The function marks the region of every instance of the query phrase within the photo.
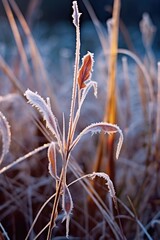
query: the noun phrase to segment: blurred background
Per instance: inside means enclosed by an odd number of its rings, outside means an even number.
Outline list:
[[[28,1],[16,0],[16,1],[22,12],[26,18],[32,31],[35,35],[34,37],[38,39],[43,38],[47,38],[54,35],[54,39],[53,43],[57,42],[65,47],[72,49],[71,42],[74,43],[74,28],[72,24],[72,0],[60,0],[56,1],[48,0],[32,0]],[[131,39],[134,43],[134,47],[138,49],[143,55],[143,45],[141,41],[141,37],[139,33],[139,23],[142,18],[143,13],[145,12],[149,13],[154,25],[156,26],[156,34],[155,39],[153,44],[153,48],[159,48],[160,44],[159,36],[160,36],[160,0],[144,0],[140,1],[136,0],[121,0],[121,20],[124,25],[127,29],[129,33]],[[82,50],[86,51],[86,44],[90,46],[90,51],[96,50],[99,46],[99,41],[92,22],[84,3],[89,2],[93,8],[97,17],[106,28],[106,23],[107,19],[111,18],[113,0],[98,0],[100,1],[92,0],[78,0],[79,10],[83,13],[81,17],[81,28],[82,30],[81,35],[83,43]],[[1,1],[0,4],[0,17],[3,19],[5,16],[5,12]],[[119,42],[120,40],[120,47],[127,47],[123,38],[120,34]],[[0,40],[2,37],[2,42],[4,41],[3,36],[0,36]],[[60,38],[65,35],[65,40]],[[3,30],[1,26],[1,31]],[[1,23],[3,22],[1,19]],[[139,39],[137,42],[137,38]]]
[[[72,0],[60,0],[56,1],[48,0],[32,0],[28,1],[16,0],[16,1],[27,21],[31,29],[37,44],[40,48],[41,53],[45,62],[45,57],[52,58],[52,64],[54,64],[53,53],[55,57],[61,55],[60,57],[69,57],[69,55],[74,56],[75,32],[72,22]],[[132,49],[130,49],[139,52],[143,57],[144,50],[139,27],[139,23],[142,18],[143,13],[147,12],[156,28],[155,38],[153,42],[153,50],[155,53],[157,60],[159,59],[159,51],[156,50],[160,47],[160,0],[144,0],[140,1],[136,0],[121,0],[121,21],[123,25],[124,34],[120,30],[119,41],[119,47],[129,48],[123,35],[127,34],[129,39],[129,43]],[[80,11],[83,13],[81,17],[81,39],[83,43],[81,51],[83,55],[88,50],[94,52],[95,54],[101,50],[100,42],[88,12],[84,3],[90,3],[97,17],[106,29],[106,22],[111,16],[113,0],[77,0]],[[6,16],[2,2],[0,0],[0,14],[1,22],[0,31],[5,33],[0,35],[0,39],[1,43],[14,41],[14,40],[11,34],[9,24],[6,28]],[[4,54],[4,47],[1,46],[1,53],[3,56],[8,53]],[[50,65],[48,61],[46,65]],[[47,46],[50,46],[48,50]]]
[[[33,17],[37,20],[43,21],[51,25],[55,24],[60,21],[69,21],[72,11],[71,6],[72,0],[60,0],[56,1],[50,0],[16,0],[22,12],[27,16],[31,9],[32,8],[38,7],[36,14],[33,12]],[[148,12],[153,18],[154,22],[160,20],[160,0],[140,0],[142,1],[134,0],[121,0],[121,17],[124,22],[129,25],[133,25],[138,23],[140,21],[141,17],[144,12]],[[98,18],[104,23],[109,16],[110,18],[110,14],[106,12],[108,6],[112,6],[113,2],[112,0],[91,0],[89,1],[93,7]],[[83,21],[90,20],[90,18],[84,6],[83,0],[77,0],[81,12],[83,12]],[[5,13],[4,12],[1,2],[0,8],[0,12],[1,16]]]

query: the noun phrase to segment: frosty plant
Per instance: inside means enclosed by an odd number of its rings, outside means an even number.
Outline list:
[[[0,112],[0,136],[2,139],[2,148],[0,156],[0,166],[6,154],[8,153],[11,139],[10,128],[9,124],[7,120],[4,115]]]
[[[81,13],[79,13],[77,3],[75,0],[73,3],[73,23],[76,29],[76,47],[75,60],[74,77],[73,84],[71,105],[70,112],[70,116],[68,130],[68,134],[69,135],[65,136],[65,117],[63,114],[63,129],[61,133],[58,121],[52,111],[49,98],[46,99],[46,101],[37,93],[35,93],[28,89],[25,93],[25,95],[31,105],[37,108],[40,113],[43,117],[45,122],[46,122],[46,126],[54,137],[54,141],[51,142],[48,149],[49,171],[51,175],[56,182],[56,190],[53,207],[50,219],[48,231],[47,240],[51,239],[51,235],[53,227],[55,226],[55,222],[58,215],[58,206],[60,202],[60,198],[62,198],[62,208],[64,211],[64,220],[66,220],[66,235],[68,238],[69,232],[69,225],[70,217],[74,205],[67,181],[66,177],[67,169],[70,158],[72,151],[84,135],[90,132],[93,134],[98,133],[102,131],[109,134],[119,132],[120,136],[118,146],[117,145],[116,157],[118,158],[119,154],[122,144],[123,140],[123,136],[121,131],[117,125],[111,124],[104,122],[94,123],[88,126],[76,137],[75,136],[76,127],[79,119],[82,106],[85,99],[90,89],[93,87],[94,91],[94,95],[97,96],[97,83],[91,80],[92,73],[94,60],[93,59],[93,54],[89,52],[83,57],[81,66],[79,69],[80,43],[80,34],[79,25],[80,17]],[[111,196],[115,201],[115,194],[113,185],[108,175],[104,173],[94,173],[92,174],[83,176],[79,180],[85,177],[94,177],[96,176],[103,177],[106,179],[109,190]],[[58,176],[57,172],[56,155],[56,151],[59,151],[62,159],[62,167],[60,175]]]

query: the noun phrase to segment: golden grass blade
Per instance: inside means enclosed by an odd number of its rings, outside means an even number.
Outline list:
[[[86,8],[89,13],[96,30],[101,43],[101,44],[105,57],[109,57],[107,56],[110,55],[110,51],[108,49],[106,45],[107,40],[101,25],[98,19],[95,14],[93,9],[88,0],[83,0],[84,4]],[[130,51],[126,49],[117,49],[117,53],[126,55],[130,57],[134,60],[141,70],[142,71],[145,78],[146,83],[148,86],[149,91],[149,95],[148,98],[152,101],[155,99],[154,96],[153,90],[150,77],[148,72],[144,65],[140,59],[135,53]],[[106,63],[107,65],[107,60]]]
[[[110,28],[110,53],[109,57],[108,78],[108,87],[107,85],[108,91],[108,95],[106,101],[105,112],[104,117],[104,121],[111,123],[115,123],[117,120],[117,107],[116,100],[117,102],[116,95],[116,67],[117,59],[118,39],[119,18],[120,8],[120,0],[116,0],[114,1],[112,21]],[[106,146],[108,151],[107,152],[108,157],[107,158],[107,162],[106,171],[109,175],[114,182],[115,174],[114,158],[113,154],[114,150],[115,139],[114,135],[110,135],[107,139],[107,143],[105,138],[103,137],[102,136],[99,143],[97,159],[96,161],[100,161],[100,163],[96,163],[96,167],[102,164],[103,158],[103,152],[104,146]],[[100,169],[94,169],[97,173]]]
[[[106,109],[105,113],[104,120],[109,122],[111,123],[115,123],[116,119],[116,111],[117,113],[116,106],[116,69],[117,59],[118,39],[118,34],[119,22],[120,4],[120,0],[116,0],[114,1],[113,12],[112,23],[110,41],[110,49],[109,64],[108,83],[108,95],[106,105]]]

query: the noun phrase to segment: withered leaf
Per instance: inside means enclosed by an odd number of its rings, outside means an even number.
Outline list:
[[[4,115],[0,112],[0,137],[2,137],[2,151],[0,157],[0,165],[3,160],[4,156],[8,153],[10,145],[11,138],[10,127],[8,122]]]
[[[92,135],[96,133],[104,132],[104,134],[109,133],[107,134],[112,134],[118,132],[120,136],[119,139],[116,152],[116,158],[118,159],[122,145],[123,141],[123,134],[121,130],[117,125],[108,123],[106,122],[100,122],[98,123],[94,123],[90,125],[84,129],[83,130],[77,137],[73,142],[70,148],[70,150],[74,150],[73,149],[84,135],[90,132],[92,133]]]
[[[54,141],[53,143],[52,141],[48,149],[48,153],[49,167],[48,166],[49,170],[49,171],[52,177],[56,180],[58,180],[57,172],[57,168],[56,153],[56,149]]]
[[[79,87],[80,89],[85,88],[86,84],[85,85],[85,81],[89,80],[91,77],[93,65],[94,60],[93,59],[93,54],[89,52],[83,57],[82,61],[82,65],[79,71],[78,76],[78,81]]]

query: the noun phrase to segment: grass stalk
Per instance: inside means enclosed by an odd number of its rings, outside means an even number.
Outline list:
[[[9,4],[7,0],[2,0],[2,2],[6,12],[10,25],[15,39],[19,53],[21,57],[23,64],[25,70],[28,77],[30,74],[30,69],[27,58],[23,45],[19,32],[18,28],[16,23],[12,12],[10,8]]]
[[[109,66],[108,69],[108,94],[107,96],[105,109],[104,120],[110,123],[115,123],[117,120],[117,109],[116,100],[117,102],[116,95],[116,67],[117,59],[118,37],[119,21],[120,5],[120,0],[114,0],[112,21],[111,23],[110,42]],[[96,162],[98,162],[102,163],[103,161],[100,156],[104,157],[104,146],[107,146],[107,162],[106,171],[109,175],[111,178],[113,182],[115,178],[114,153],[115,136],[112,135],[107,137],[107,142],[105,138],[101,136],[99,142],[97,157]],[[100,165],[101,164],[97,163],[96,167]],[[95,171],[99,171],[99,169],[95,169]]]
[[[79,62],[80,58],[80,29],[79,22],[78,20],[78,25],[76,27],[76,47],[75,58],[74,75],[73,83],[72,94],[72,98],[71,102],[70,113],[69,126],[67,142],[69,147],[71,141],[72,141],[74,133],[72,131],[73,128],[72,128],[74,117],[75,112],[75,108],[77,96],[78,79]]]

